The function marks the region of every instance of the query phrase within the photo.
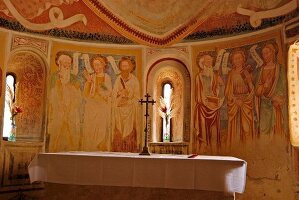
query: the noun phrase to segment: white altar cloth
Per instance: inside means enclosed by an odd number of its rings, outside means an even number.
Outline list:
[[[234,157],[214,156],[197,156],[189,159],[187,155],[153,154],[150,156],[144,156],[134,153],[96,152],[64,152],[62,153],[40,153],[33,159],[28,168],[30,179],[31,182],[40,181],[53,183],[83,185],[123,186],[160,188],[181,189],[207,190],[212,191],[221,191],[231,193],[243,193],[245,188],[247,163],[243,160]]]

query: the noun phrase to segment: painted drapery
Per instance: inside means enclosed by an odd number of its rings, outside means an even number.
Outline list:
[[[138,101],[140,98],[140,93],[139,89],[140,89],[139,83],[137,79],[133,74],[129,74],[128,78],[125,81],[121,75],[116,79],[113,92],[113,97],[115,101],[114,104],[114,109],[113,113],[114,115],[114,119],[112,127],[114,132],[112,144],[113,144],[112,149],[114,151],[123,151],[134,152],[138,150],[136,142],[140,140],[137,137],[137,133],[140,116],[138,115],[139,111],[139,106]]]
[[[48,151],[51,152],[76,150],[93,151],[128,151],[135,152],[139,150],[140,145],[140,131],[137,123],[140,107],[138,103],[140,96],[140,87],[139,83],[140,71],[139,65],[141,56],[139,50],[128,50],[103,49],[89,48],[89,53],[85,53],[82,48],[75,46],[69,45],[69,48],[54,44],[53,54],[50,79],[51,79],[49,99],[48,122],[48,134],[49,142]],[[134,64],[134,70],[131,70],[129,78],[120,82],[123,74],[122,68],[119,62],[124,58],[130,58]],[[122,102],[118,104],[120,95],[128,95],[123,97]],[[122,90],[124,84],[127,90]]]
[[[194,120],[194,138],[193,151],[200,153],[206,152],[213,153],[217,153],[217,151],[229,150],[259,139],[261,137],[263,138],[276,136],[287,137],[288,120],[287,117],[286,69],[282,61],[282,53],[280,43],[279,34],[273,33],[263,38],[259,38],[248,44],[247,40],[237,39],[232,47],[225,43],[215,43],[213,47],[209,46],[199,46],[194,48],[193,56],[194,72],[198,71],[194,81],[195,92],[194,99],[195,104],[193,116]],[[204,54],[208,58],[212,58],[210,68],[204,68]],[[221,85],[225,87],[224,91],[220,92],[215,89],[223,87]],[[219,98],[225,101],[220,104],[214,104],[219,102]]]
[[[111,78],[109,74],[105,72],[108,64],[104,56],[94,56],[91,62],[91,65],[95,73],[89,74],[86,70],[84,74],[86,79],[83,91],[85,99],[84,111],[84,115],[82,141],[82,150],[99,150],[107,151],[110,147],[110,139],[109,135],[110,131],[111,105],[111,101],[112,85]],[[102,117],[104,113],[105,117]]]
[[[254,125],[254,114],[253,116],[254,108],[253,104],[254,98],[254,90],[251,73],[245,68],[246,60],[245,54],[242,54],[242,50],[231,51],[231,58],[232,70],[228,74],[225,92],[225,96],[227,101],[228,129],[227,140],[227,144],[230,148],[237,142],[245,142],[249,139],[253,137]],[[238,59],[241,59],[239,66],[238,64]]]
[[[220,107],[222,106],[224,98],[219,96],[223,95],[224,84],[222,78],[218,74],[218,72],[213,70],[214,57],[208,52],[202,55],[200,53],[197,58],[197,65],[199,68],[199,73],[195,77],[195,108],[194,113],[195,140],[195,146],[196,152],[203,148],[207,148],[211,151],[216,151],[221,144],[220,131]]]

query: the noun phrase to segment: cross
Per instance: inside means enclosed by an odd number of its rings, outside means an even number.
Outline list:
[[[144,102],[146,105],[146,112],[144,116],[146,117],[146,125],[144,130],[145,136],[145,140],[143,150],[140,154],[141,155],[150,155],[147,142],[148,136],[148,115],[149,117],[148,110],[148,106],[151,102],[153,106],[156,102],[157,101],[151,100],[148,99],[151,97],[148,93],[145,95],[146,99],[147,100],[140,99],[139,101],[141,104],[141,106]]]

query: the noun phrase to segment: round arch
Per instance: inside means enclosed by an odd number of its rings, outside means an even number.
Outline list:
[[[6,73],[11,73],[15,74],[17,83],[16,94],[16,104],[22,107],[23,111],[21,115],[16,119],[17,129],[16,135],[18,140],[24,140],[41,141],[44,139],[45,127],[46,100],[47,76],[47,66],[44,57],[33,51],[19,49],[10,53],[6,66]]]
[[[153,120],[151,123],[152,130],[151,141],[154,142],[161,142],[162,140],[161,128],[162,124],[158,109],[160,96],[162,96],[162,85],[166,82],[171,82],[173,87],[174,102],[176,102],[175,115],[172,120],[173,126],[171,132],[172,133],[171,140],[173,142],[188,142],[190,139],[190,129],[191,93],[191,81],[190,74],[186,65],[181,60],[174,58],[170,57],[168,58],[163,58],[156,61],[150,66],[146,78],[146,91],[147,91],[154,96],[152,97],[158,101],[157,105],[153,107],[152,111],[151,116],[153,116]]]

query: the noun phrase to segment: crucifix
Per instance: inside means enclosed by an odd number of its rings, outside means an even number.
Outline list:
[[[150,155],[150,153],[148,147],[148,115],[149,117],[148,110],[148,106],[151,102],[153,106],[156,102],[157,101],[151,100],[148,99],[151,97],[148,93],[145,95],[146,99],[146,100],[141,99],[138,101],[142,104],[145,103],[146,105],[146,112],[144,116],[145,116],[146,120],[146,125],[144,131],[145,135],[145,139],[144,146],[142,152],[138,155]]]

